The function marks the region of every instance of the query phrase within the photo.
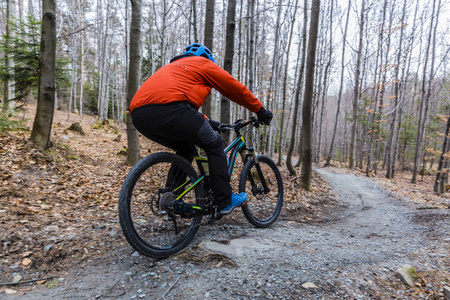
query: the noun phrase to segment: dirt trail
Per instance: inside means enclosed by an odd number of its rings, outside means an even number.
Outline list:
[[[255,229],[248,223],[229,225],[226,218],[214,224],[202,226],[191,248],[181,254],[166,260],[155,261],[141,256],[126,247],[116,252],[118,258],[113,262],[94,262],[82,269],[71,271],[69,276],[59,279],[60,284],[54,288],[36,288],[21,296],[11,296],[6,299],[232,299],[383,299],[395,297],[402,299],[444,299],[442,288],[450,279],[449,209],[421,210],[413,203],[401,201],[371,181],[349,174],[338,174],[326,169],[318,169],[319,174],[332,186],[340,204],[326,219],[319,222],[300,223],[282,219],[269,229]],[[403,264],[413,265],[423,279],[421,287],[410,288],[401,283],[394,273]],[[317,287],[305,288],[301,286],[308,281]],[[244,218],[242,213],[234,213],[235,218]]]

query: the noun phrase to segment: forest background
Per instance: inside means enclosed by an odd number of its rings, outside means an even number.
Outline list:
[[[40,100],[39,80],[43,72],[41,40],[48,31],[44,30],[49,4],[53,13],[52,26],[55,36],[55,85],[50,108],[67,111],[67,121],[71,123],[70,112],[97,116],[99,120],[113,119],[119,126],[126,126],[128,103],[137,87],[174,56],[182,53],[185,46],[193,42],[201,42],[211,48],[217,63],[246,85],[275,115],[272,125],[252,134],[253,145],[261,152],[277,157],[279,165],[286,163],[292,175],[296,173],[294,157],[302,156],[306,144],[310,144],[310,162],[330,164],[333,160],[363,171],[368,175],[380,173],[391,179],[397,172],[410,172],[412,182],[425,175],[435,175],[434,191],[443,193],[447,191],[450,117],[448,67],[449,43],[448,0],[423,1],[419,0],[349,1],[326,0],[320,1],[279,0],[267,1],[245,0],[214,1],[190,0],[167,1],[67,0],[56,1],[6,0],[0,3],[2,78],[4,83],[0,88],[2,104],[1,128],[5,131],[21,125],[12,119],[22,105]],[[213,92],[202,111],[211,118],[225,122],[249,117],[249,113]],[[310,30],[314,20],[311,6],[320,4],[318,24],[317,45],[313,56],[307,54],[309,42],[314,38]],[[140,158],[139,145],[129,133],[128,138],[128,159],[132,162],[131,152]],[[312,78],[313,90],[311,99],[305,99],[305,81]],[[314,68],[312,77],[306,74],[308,59]],[[40,120],[36,117],[31,139],[37,141],[36,124]],[[305,117],[310,117],[310,126],[305,126]],[[42,148],[48,148],[51,144],[46,140]],[[304,136],[311,136],[310,142],[303,140]]]

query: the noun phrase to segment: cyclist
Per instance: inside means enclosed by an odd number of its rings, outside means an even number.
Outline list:
[[[219,134],[214,131],[218,129],[219,123],[208,119],[198,111],[210,93],[212,87],[231,100],[257,114],[258,120],[264,124],[269,124],[273,116],[272,112],[264,108],[261,103],[246,87],[217,65],[210,50],[201,44],[195,43],[186,47],[184,53],[171,59],[169,64],[161,68],[150,77],[146,81],[135,94],[130,106],[132,121],[137,130],[146,137],[162,145],[175,150],[177,154],[192,162],[195,154],[195,145],[202,147],[208,156],[211,188],[214,196],[214,204],[218,206],[221,214],[228,214],[235,208],[245,203],[247,197],[246,193],[232,194],[227,167],[227,158],[223,148],[223,141]]]

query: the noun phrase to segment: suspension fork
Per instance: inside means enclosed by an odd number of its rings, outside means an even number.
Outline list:
[[[253,147],[248,147],[244,150],[246,150],[251,153],[246,155],[243,159],[246,163],[248,159],[249,155],[250,156],[252,157],[254,162],[255,162],[255,166],[262,185],[264,189],[264,193],[266,194],[270,192],[270,189],[269,189],[260,165],[255,151]],[[249,178],[248,178],[253,188],[256,184],[251,174],[248,175]]]

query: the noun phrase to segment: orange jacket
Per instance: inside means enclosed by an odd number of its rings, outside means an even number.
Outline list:
[[[130,112],[137,107],[149,104],[163,104],[178,101],[186,101],[197,110],[202,106],[213,87],[226,97],[253,112],[259,111],[262,106],[261,102],[241,83],[235,79],[226,71],[213,62],[206,58],[198,56],[189,56],[178,59],[171,63],[161,68],[150,77],[146,81],[135,94],[130,106]]]

